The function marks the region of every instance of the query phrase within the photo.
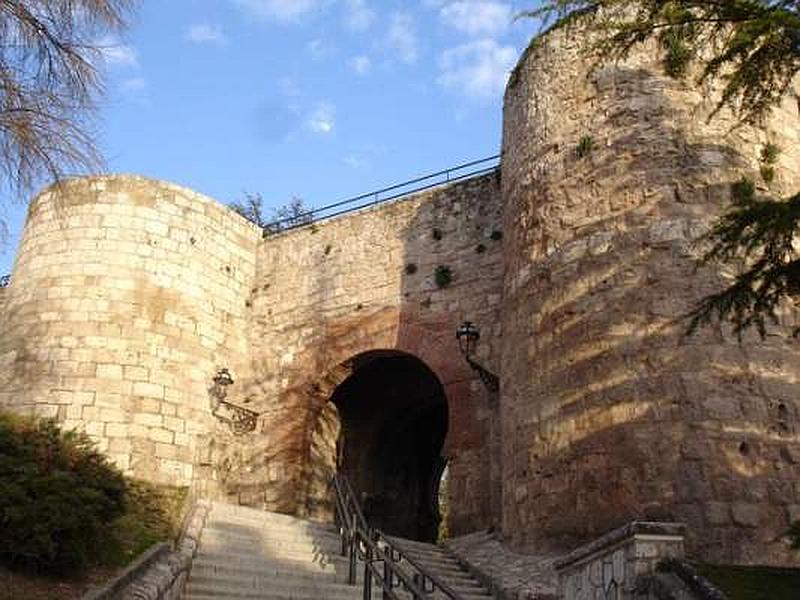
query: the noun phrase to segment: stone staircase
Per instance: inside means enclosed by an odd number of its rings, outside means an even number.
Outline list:
[[[359,563],[359,586],[347,585],[348,560],[341,556],[341,543],[336,529],[332,526],[244,507],[213,503],[184,595],[184,600],[238,599],[317,600],[354,600],[362,598],[363,565]],[[492,598],[490,594],[475,580],[444,550],[434,545],[397,539],[397,545],[467,600]],[[375,586],[373,599],[381,598],[380,590]],[[400,597],[410,597],[409,593],[397,591]]]

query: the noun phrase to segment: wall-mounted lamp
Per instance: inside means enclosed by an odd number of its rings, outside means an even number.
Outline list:
[[[477,372],[481,380],[490,392],[497,393],[499,390],[499,378],[474,360],[472,356],[480,339],[480,332],[476,325],[470,321],[465,321],[456,329],[456,338],[458,342],[460,350],[466,361],[473,370]]]
[[[234,434],[239,435],[255,431],[259,414],[253,411],[227,401],[227,388],[234,383],[233,377],[227,368],[220,368],[212,379],[212,386],[208,389],[212,415],[222,422],[228,424]]]

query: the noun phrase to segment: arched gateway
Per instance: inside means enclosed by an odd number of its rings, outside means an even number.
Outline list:
[[[446,461],[441,454],[448,428],[448,407],[443,386],[431,369],[416,356],[396,351],[373,351],[360,354],[351,360],[352,374],[337,386],[330,399],[338,410],[340,425],[336,464],[337,469],[348,477],[363,506],[370,523],[388,533],[425,541],[436,541],[440,517],[438,507],[438,485]]]

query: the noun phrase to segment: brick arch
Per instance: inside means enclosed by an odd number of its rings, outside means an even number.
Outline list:
[[[306,514],[318,518],[330,518],[331,509],[328,483],[334,470],[356,468],[350,474],[357,493],[370,491],[370,497],[385,502],[373,515],[376,525],[396,534],[433,541],[438,529],[438,478],[442,471],[440,463],[449,429],[450,404],[444,383],[436,372],[417,355],[395,347],[364,350],[341,361],[305,386],[309,410],[303,474]],[[397,378],[388,390],[395,390],[380,404],[393,415],[389,419],[381,409],[368,418],[370,425],[349,429],[348,438],[342,438],[347,422],[347,412],[340,414],[334,399],[363,402],[365,390],[375,389],[375,371],[369,384],[370,368],[380,361],[396,360],[391,369]],[[409,480],[392,494],[390,488],[399,484],[395,472],[406,473]],[[341,395],[347,382],[362,389],[355,396]],[[405,377],[419,377],[419,383],[404,387]],[[417,348],[424,348],[425,337],[415,337]],[[436,356],[436,345],[430,344],[432,356]],[[407,505],[412,508],[407,511],[399,508]],[[423,395],[415,396],[417,390],[423,390]]]

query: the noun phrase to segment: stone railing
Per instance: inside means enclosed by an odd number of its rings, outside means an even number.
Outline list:
[[[559,579],[560,596],[565,600],[594,600],[598,598],[613,600],[643,599],[658,597],[643,590],[642,582],[657,573],[659,564],[667,560],[680,561],[684,556],[684,525],[672,523],[633,522],[577,549],[556,562]]]
[[[157,544],[142,555],[113,580],[98,588],[90,590],[81,600],[176,600],[180,598],[189,575],[193,561],[198,549],[201,535],[210,509],[210,504],[204,501],[194,502],[188,513],[178,539],[174,547],[166,543]]]

